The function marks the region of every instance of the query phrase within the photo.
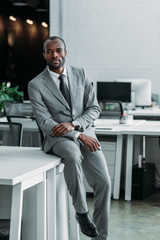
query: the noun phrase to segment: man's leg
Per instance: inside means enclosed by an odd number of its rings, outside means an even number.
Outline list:
[[[73,204],[76,212],[82,214],[80,213],[84,213],[88,212],[88,209],[86,201],[86,194],[83,183],[83,177],[82,162],[83,158],[80,149],[79,143],[71,140],[66,140],[55,144],[52,149],[53,154],[55,154],[63,159],[64,167],[64,175],[67,186],[68,189],[73,200]]]
[[[111,183],[105,158],[101,150],[97,150],[96,152],[90,152],[83,144],[81,147],[81,151],[84,158],[82,164],[83,170],[86,178],[90,186],[93,188],[94,192],[94,207],[93,220],[96,225],[99,232],[99,236],[93,239],[96,240],[107,240],[108,232],[108,222],[110,206],[111,192]]]
[[[83,182],[83,176],[82,163],[83,159],[82,155],[80,151],[80,145],[78,141],[75,142],[70,140],[65,140],[65,141],[55,144],[52,150],[53,153],[61,157],[62,157],[64,165],[64,175],[67,186],[73,200],[73,204],[76,212],[76,218],[80,226],[82,232],[86,235],[90,237],[94,237],[98,235],[98,234],[97,228],[91,219],[88,213],[88,209],[86,201],[86,194]]]

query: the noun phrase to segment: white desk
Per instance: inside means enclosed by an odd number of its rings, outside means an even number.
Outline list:
[[[11,216],[10,236],[10,240],[20,240],[21,226],[22,211],[23,195],[23,191],[37,184],[37,215],[37,240],[57,240],[56,223],[56,212],[58,211],[61,216],[66,217],[63,211],[63,207],[61,204],[60,209],[56,209],[56,173],[57,167],[61,166],[61,159],[53,155],[46,154],[39,148],[15,147],[6,147],[0,146],[0,185],[9,185],[13,187],[12,193]],[[74,218],[73,220],[71,215],[70,217],[73,223],[72,227],[76,226]],[[71,233],[71,239],[75,239],[75,236]],[[76,229],[74,229],[72,233],[77,234]],[[68,240],[67,235],[63,238]]]
[[[160,121],[145,121],[142,125],[134,126],[128,129],[122,131],[122,134],[127,134],[127,145],[126,164],[126,171],[125,190],[125,200],[131,201],[131,193],[132,175],[132,171],[133,153],[133,139],[135,135],[148,136],[160,136]]]
[[[119,126],[118,122],[120,121],[116,120],[110,120],[104,119],[106,120],[100,119],[99,119],[95,121],[95,132],[97,136],[100,135],[116,135],[117,137],[116,153],[115,168],[115,177],[113,189],[113,199],[119,199],[120,189],[120,182],[121,170],[122,152],[122,145],[123,141],[121,131],[121,127],[123,126]],[[106,130],[106,128],[112,128],[112,130]],[[106,160],[107,162],[107,159]]]
[[[133,120],[133,122],[130,126],[130,124],[119,124],[119,120],[117,119],[99,119],[95,121],[95,131],[96,135],[116,135],[117,137],[116,153],[115,170],[115,176],[113,190],[113,199],[119,199],[120,189],[121,168],[122,160],[122,152],[123,136],[122,132],[126,129],[130,129],[133,125],[140,125],[146,121],[142,120]],[[111,128],[111,130],[106,130],[107,128]]]
[[[155,116],[160,117],[160,109],[158,108],[159,109],[153,108],[147,108],[143,109],[139,108],[134,109],[136,110],[131,110],[130,109],[129,114],[131,114],[135,116],[149,116],[153,117]]]
[[[141,109],[143,108],[136,108],[135,110],[131,110],[130,109],[129,114],[133,115],[134,119],[138,119],[153,120],[160,120],[160,108],[157,108],[159,109],[152,107],[154,108],[147,108]]]

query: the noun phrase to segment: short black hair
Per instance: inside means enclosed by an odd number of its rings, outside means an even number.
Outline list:
[[[56,36],[52,36],[48,37],[45,41],[43,45],[43,52],[45,52],[47,43],[51,41],[56,39],[60,39],[63,43],[65,52],[66,50],[66,44],[64,40],[60,37]]]

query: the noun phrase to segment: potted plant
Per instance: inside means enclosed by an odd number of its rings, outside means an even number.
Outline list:
[[[19,91],[18,88],[19,90],[19,86],[15,86],[17,87],[6,87],[4,95],[5,96],[5,100],[7,101],[22,102],[23,102],[24,98],[24,94],[23,91]]]
[[[6,84],[4,81],[0,87],[0,115],[2,111],[2,110],[5,105],[5,97],[4,96],[6,88]]]
[[[19,91],[19,86],[14,87],[10,87],[10,85],[9,85],[4,82],[3,82],[1,86],[0,87],[0,114],[1,114],[3,107],[4,109],[5,103],[6,101],[21,102],[23,102],[24,98],[24,94],[23,91]]]

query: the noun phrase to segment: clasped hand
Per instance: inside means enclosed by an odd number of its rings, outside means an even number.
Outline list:
[[[79,135],[78,139],[88,148],[89,148],[90,151],[93,152],[101,149],[100,144],[97,139],[90,136],[86,135],[82,133],[82,134]]]
[[[75,128],[72,124],[71,122],[63,122],[65,123],[61,123],[55,126],[51,131],[53,135],[57,137],[61,137],[65,135],[66,133],[74,130]]]
[[[53,136],[57,137],[61,137],[65,135],[65,134],[74,130],[75,130],[75,128],[71,122],[63,122],[65,123],[61,123],[55,126],[51,131],[53,135]],[[96,150],[100,149],[100,145],[97,139],[87,135],[81,133],[78,137],[78,138],[91,152],[98,151]]]

